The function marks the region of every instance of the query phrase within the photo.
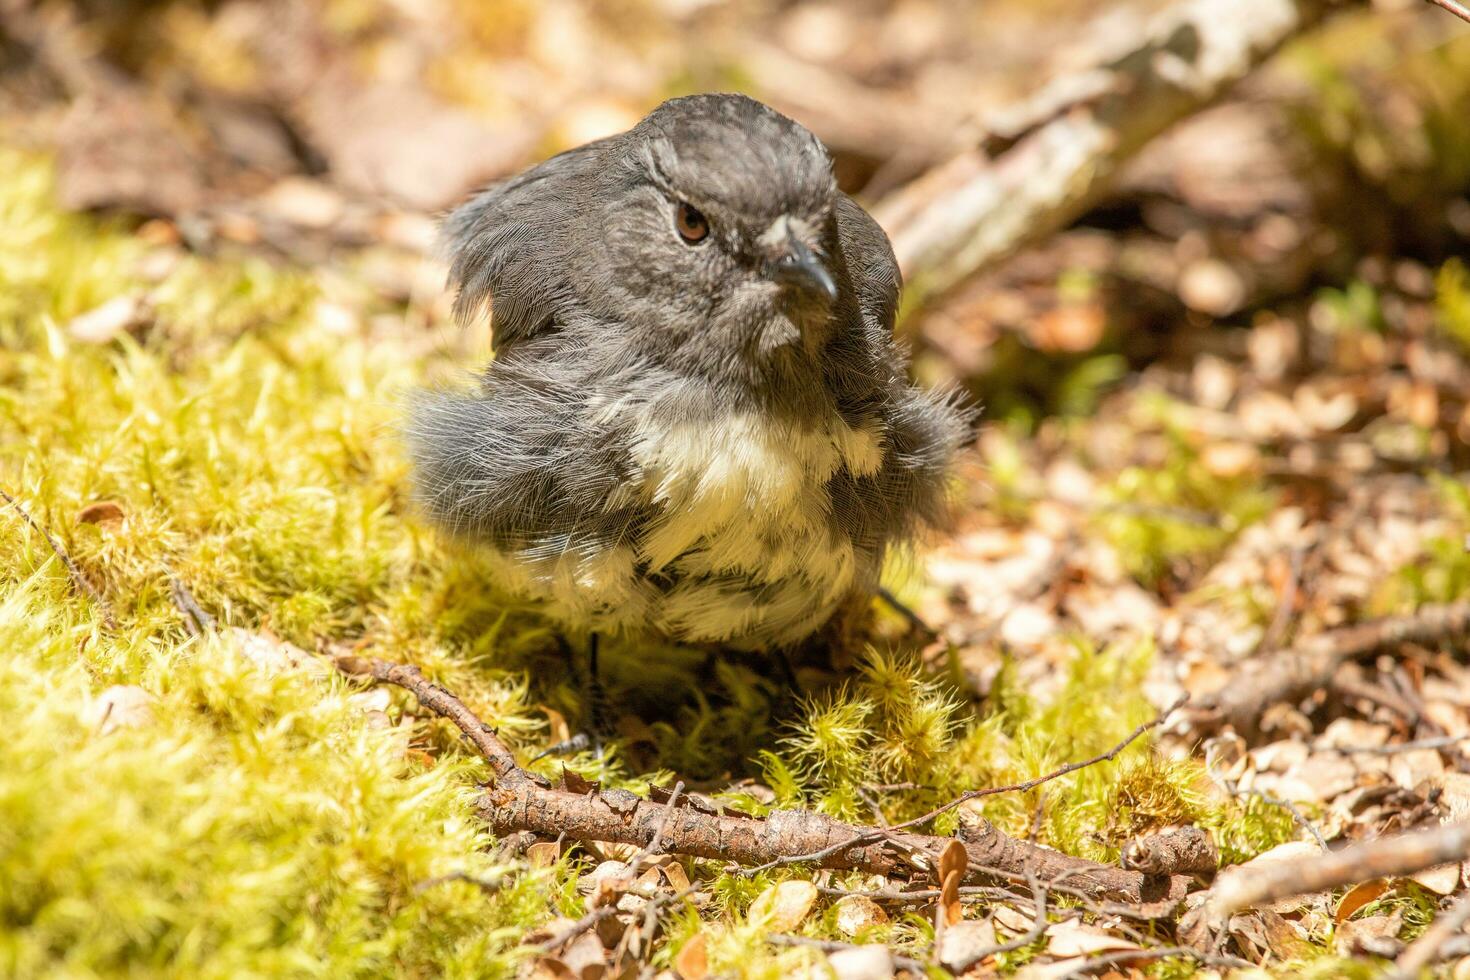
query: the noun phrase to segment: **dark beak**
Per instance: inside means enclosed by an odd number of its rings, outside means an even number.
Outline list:
[[[832,276],[819,257],[789,229],[783,253],[775,264],[774,273],[777,280],[801,289],[821,293],[830,302],[836,300],[838,293],[837,286]]]

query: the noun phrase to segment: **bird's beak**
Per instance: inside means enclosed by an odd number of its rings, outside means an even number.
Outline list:
[[[774,276],[777,281],[824,295],[828,302],[835,301],[838,293],[837,286],[831,274],[822,261],[796,234],[788,222],[784,240],[779,247],[779,251],[774,263]]]

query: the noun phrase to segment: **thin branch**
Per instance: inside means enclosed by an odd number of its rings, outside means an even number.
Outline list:
[[[1206,920],[1213,928],[1222,925],[1236,911],[1295,895],[1314,893],[1375,878],[1405,875],[1470,856],[1470,821],[1461,821],[1421,831],[1386,837],[1345,847],[1340,850],[1297,860],[1230,869],[1219,876],[1206,904]]]
[[[1253,729],[1264,710],[1272,704],[1291,700],[1327,685],[1339,667],[1348,661],[1368,656],[1382,648],[1403,643],[1435,644],[1470,632],[1470,600],[1452,603],[1425,605],[1411,615],[1386,617],[1324,632],[1302,639],[1286,650],[1264,653],[1245,663],[1226,686],[1212,696],[1202,699],[1193,721],[1200,725],[1231,725],[1239,732]]]
[[[1458,0],[1428,0],[1429,3],[1439,7],[1466,22],[1470,24],[1470,8]]]
[[[335,668],[348,676],[367,677],[407,689],[415,695],[422,705],[454,723],[470,739],[500,780],[515,775],[528,780],[529,775],[520,770],[510,750],[499,738],[492,727],[482,721],[454,695],[426,679],[417,667],[358,656],[342,656],[334,659]]]
[[[1356,754],[1391,755],[1426,749],[1437,750],[1454,746],[1470,739],[1470,734],[1449,735],[1379,746],[1340,746],[1335,749],[1339,754],[1346,755]]]
[[[185,583],[170,571],[168,577],[171,601],[183,616],[186,629],[192,637],[212,631],[216,624],[214,618],[202,608]]]
[[[30,515],[17,499],[0,488],[0,498],[14,509],[27,525],[42,536],[52,551],[63,564],[75,588],[94,602],[100,610],[105,625],[112,630],[117,629],[117,622],[109,602],[95,586],[91,583],[50,532]]]
[[[1187,692],[1153,719],[1140,725],[1111,749],[1088,759],[1067,764],[1055,770],[1021,783],[970,790],[925,814],[887,828],[876,829],[857,837],[808,854],[789,855],[746,871],[749,875],[781,865],[808,862],[819,862],[829,858],[846,848],[858,846],[882,839],[886,834],[919,826],[971,800],[1004,793],[1028,791],[1047,782],[1099,763],[1112,760],[1146,732],[1164,723],[1167,718],[1187,702],[1189,696]]]
[[[421,881],[414,886],[414,893],[421,893],[444,884],[458,882],[474,885],[487,895],[498,893],[512,880],[512,875],[502,874],[492,878],[483,878],[464,872],[452,872]]]
[[[1084,977],[1104,967],[1143,960],[1156,960],[1177,957],[1189,958],[1208,966],[1229,967],[1235,969],[1253,969],[1257,965],[1245,960],[1227,955],[1206,953],[1189,947],[1175,946],[1121,951],[1101,955],[1084,961],[1060,976],[1057,980],[1071,980]]]

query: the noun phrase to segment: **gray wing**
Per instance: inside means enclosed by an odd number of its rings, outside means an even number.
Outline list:
[[[838,193],[836,210],[840,245],[848,265],[863,317],[869,326],[890,335],[894,325],[901,285],[901,275],[890,242],[881,227],[861,206],[845,193]]]
[[[584,216],[582,202],[606,146],[614,137],[568,150],[504,182],[489,186],[450,213],[443,226],[443,247],[450,262],[449,280],[456,290],[455,315],[463,321],[472,318],[492,303],[492,345],[497,352],[506,344],[525,340],[546,330],[576,298],[571,284],[557,272],[570,266],[562,257],[573,244],[574,223]]]
[[[956,394],[919,388],[908,380],[908,354],[892,335],[898,307],[901,275],[889,241],[878,223],[851,198],[840,194],[837,204],[839,238],[863,328],[835,353],[841,364],[837,380],[851,392],[847,401],[855,421],[876,417],[882,423],[884,458],[877,472],[856,476],[841,470],[829,484],[835,518],[858,547],[878,553],[888,546],[912,535],[920,526],[942,524],[946,515],[946,484],[949,465],[966,436],[974,411],[962,406]]]

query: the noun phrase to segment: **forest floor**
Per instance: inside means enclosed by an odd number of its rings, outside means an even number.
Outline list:
[[[631,121],[662,96],[690,89],[746,88],[801,117],[832,143],[844,183],[871,201],[945,156],[967,132],[954,79],[987,105],[1025,94],[1031,73],[1073,70],[1096,52],[1061,39],[1128,32],[1146,5],[1126,5],[1084,31],[1076,4],[998,5],[985,29],[1027,39],[990,50],[953,40],[977,31],[967,4],[729,5],[628,4],[614,27],[590,4],[329,3],[321,23],[299,21],[296,5],[175,3],[86,20],[7,21],[0,120],[0,718],[0,972],[8,976],[614,976],[889,976],[896,967],[984,976],[1379,975],[1465,893],[1470,864],[1396,870],[1232,911],[1202,938],[1189,916],[1210,893],[1211,867],[1168,909],[1097,901],[1053,883],[1042,921],[1024,874],[947,894],[932,877],[784,865],[759,871],[607,841],[491,834],[475,808],[490,771],[454,727],[405,690],[334,671],[348,656],[415,665],[497,731],[523,767],[566,788],[620,790],[756,818],[799,807],[865,827],[911,821],[974,790],[1026,783],[1127,743],[1117,754],[1025,789],[964,800],[921,828],[941,836],[990,825],[1013,839],[1116,868],[1132,841],[1198,827],[1223,866],[1263,867],[1470,816],[1470,674],[1462,625],[1355,643],[1338,629],[1470,601],[1470,265],[1470,36],[1438,12],[1401,9],[1349,15],[1290,48],[1233,95],[1150,146],[1084,219],[902,319],[921,382],[962,386],[985,410],[955,477],[955,525],[893,562],[885,581],[926,624],[922,630],[877,601],[860,629],[801,666],[795,699],[768,659],[614,643],[602,661],[615,738],[600,748],[543,757],[590,722],[580,645],[498,593],[483,558],[442,541],[414,512],[398,427],[406,394],[423,385],[459,384],[490,355],[486,328],[452,323],[432,217],[469,186]],[[1293,675],[1325,635],[1322,669]],[[860,97],[874,107],[865,124],[839,108]],[[895,153],[891,125],[917,134]]]

